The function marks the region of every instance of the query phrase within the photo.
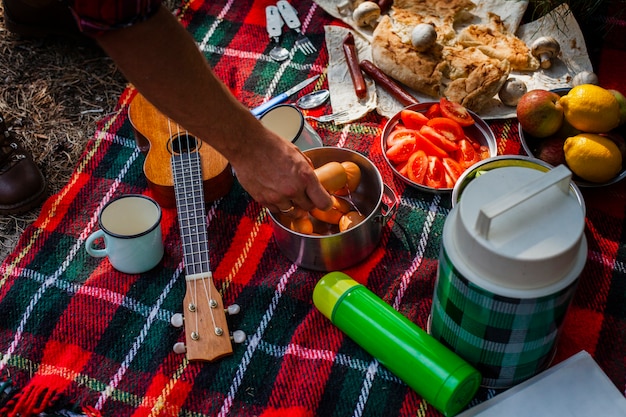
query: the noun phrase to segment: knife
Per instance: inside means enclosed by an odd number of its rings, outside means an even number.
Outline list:
[[[316,75],[303,81],[279,95],[272,98],[266,102],[259,106],[252,109],[251,111],[253,115],[257,118],[271,108],[285,101],[292,95],[303,89],[318,79],[320,75]]]

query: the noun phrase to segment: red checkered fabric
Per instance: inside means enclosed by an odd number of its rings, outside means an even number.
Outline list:
[[[128,193],[152,194],[143,175],[143,154],[137,149],[126,111],[135,93],[130,87],[121,95],[116,112],[101,121],[67,185],[47,200],[37,221],[25,231],[17,247],[0,266],[0,415],[24,417],[65,408],[102,416],[441,416],[436,410],[323,317],[312,304],[312,290],[323,274],[298,268],[282,255],[274,240],[267,214],[236,182],[229,194],[208,207],[210,259],[216,284],[226,304],[239,303],[242,313],[229,319],[229,330],[242,329],[248,334],[245,344],[235,346],[233,354],[215,363],[192,362],[171,350],[173,345],[184,340],[183,331],[170,325],[170,317],[181,310],[185,289],[181,245],[175,210],[165,209],[162,224],[166,253],[161,265],[146,274],[128,275],[115,271],[105,259],[92,258],[84,251],[85,238],[97,228],[97,212],[113,197]],[[365,155],[380,169],[384,182],[400,196],[397,213],[384,229],[379,245],[365,261],[343,272],[362,283],[419,326],[425,328],[431,306],[442,228],[451,206],[449,195],[420,193],[396,179],[384,162],[379,141],[384,119],[372,113],[357,122],[345,125],[312,123],[327,145],[353,149]],[[242,102],[251,108],[313,74],[322,74],[318,87],[328,84],[324,72],[328,62],[323,25],[340,24],[309,0],[294,2],[306,32],[320,53],[306,56],[296,52],[286,63],[273,62],[267,55],[272,45],[266,34],[264,8],[269,0],[185,2],[180,17],[221,79]],[[583,190],[587,206],[586,232],[590,254],[562,332],[556,363],[583,349],[590,353],[622,394],[625,390],[626,257],[624,220],[626,195],[624,182],[609,187]],[[620,63],[626,62],[625,50],[603,49],[598,71],[602,85],[626,92]],[[501,155],[521,153],[516,120],[491,121]],[[481,390],[472,405],[496,394],[493,390]],[[296,40],[293,32],[283,36],[285,45]]]

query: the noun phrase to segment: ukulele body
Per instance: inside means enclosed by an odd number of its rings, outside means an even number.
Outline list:
[[[170,142],[173,135],[184,133],[184,129],[169,119],[161,113],[138,92],[129,106],[129,119],[135,133],[135,140],[141,152],[145,154],[144,173],[155,198],[160,205],[167,208],[172,208],[176,207],[174,184],[170,162],[171,155]],[[218,152],[205,142],[200,141],[198,150],[201,160],[204,197],[206,202],[211,202],[226,195],[231,189],[234,178],[229,162]]]

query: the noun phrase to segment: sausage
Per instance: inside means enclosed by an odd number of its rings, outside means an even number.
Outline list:
[[[352,209],[351,204],[341,198],[338,198],[334,196],[331,196],[333,203],[332,207],[329,210],[323,211],[319,209],[315,208],[310,211],[311,216],[321,221],[331,224],[337,225],[342,217]]]
[[[333,193],[345,187],[347,183],[347,175],[345,170],[341,163],[334,161],[325,164],[315,169],[314,171],[323,187],[330,193]]]
[[[347,182],[345,187],[335,192],[336,195],[342,195],[340,196],[348,195],[353,192],[357,189],[360,183],[361,176],[361,172],[359,167],[356,163],[349,161],[345,161],[340,163],[344,168],[347,178]]]
[[[362,73],[359,64],[354,37],[350,31],[346,36],[343,42],[343,49],[350,75],[352,79],[356,95],[361,99],[365,98],[367,94],[367,87]]]
[[[374,64],[368,60],[364,60],[360,62],[360,69],[364,72],[397,100],[404,106],[406,106],[419,103],[419,101],[411,95],[394,80],[388,76]]]

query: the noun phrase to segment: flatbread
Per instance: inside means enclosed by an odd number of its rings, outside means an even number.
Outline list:
[[[444,96],[478,113],[497,94],[512,70],[533,71],[539,68],[539,63],[524,42],[508,32],[498,15],[489,12],[489,22],[485,24],[460,25],[470,20],[474,3],[468,0],[444,0],[436,1],[396,0],[390,12],[381,18],[372,35],[372,61],[386,74],[420,93],[437,98]],[[428,51],[418,52],[411,43],[411,31],[418,23],[431,23],[437,32],[437,43]]]
[[[439,46],[431,49],[426,53],[419,53],[410,44],[405,42],[393,29],[391,18],[383,15],[375,30],[372,45],[372,61],[386,74],[415,90],[431,96],[439,96],[441,83],[443,75],[442,70],[445,65],[442,52],[443,47]]]
[[[508,60],[513,70],[522,71],[536,71],[539,67],[539,62],[532,54],[530,49],[525,42],[513,35],[507,32],[503,23],[499,16],[489,12],[489,23],[480,25],[474,24],[465,28],[457,35],[456,40],[457,44],[466,47],[475,47],[479,49],[486,55],[493,58],[501,60]]]
[[[443,82],[441,95],[452,101],[459,103],[471,110],[478,111],[486,106],[497,93],[508,77],[511,69],[509,62],[505,60],[500,60],[486,56],[479,48],[471,47],[467,48],[455,47],[445,47],[446,76]]]

